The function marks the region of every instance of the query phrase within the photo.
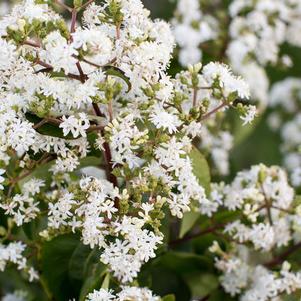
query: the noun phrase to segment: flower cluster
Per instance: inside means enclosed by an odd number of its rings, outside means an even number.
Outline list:
[[[224,253],[217,243],[210,249],[221,257],[215,261],[216,268],[224,274],[220,278],[223,287],[231,296],[240,295],[240,301],[247,301],[258,300],[262,301],[275,300],[282,300],[280,296],[283,295],[290,296],[301,288],[301,276],[300,272],[292,272],[290,264],[286,262],[283,263],[280,271],[276,272],[270,270],[264,265],[259,263],[255,265],[251,262],[252,252],[243,246],[238,246],[230,253]]]
[[[280,167],[272,167],[268,168],[263,165],[257,165],[246,171],[239,172],[231,184],[226,186],[225,183],[215,184],[212,193],[215,201],[220,203],[229,210],[234,211],[240,210],[242,219],[226,225],[224,231],[240,243],[249,242],[253,245],[256,250],[270,251],[276,245],[279,247],[286,246],[293,237],[291,229],[298,221],[298,216],[295,212],[294,202],[294,190],[288,183],[286,174]]]
[[[74,8],[59,1],[25,0],[0,21],[0,173],[1,211],[9,221],[10,227],[3,239],[3,249],[10,245],[24,239],[25,226],[38,220],[42,222],[36,231],[38,239],[32,241],[35,250],[33,264],[40,267],[41,248],[58,236],[68,233],[80,238],[81,243],[98,252],[98,257],[120,287],[116,293],[102,290],[88,294],[87,300],[160,300],[147,289],[133,287],[143,265],[155,257],[165,240],[162,229],[162,220],[167,216],[181,218],[192,209],[209,217],[218,209],[218,203],[210,198],[200,178],[195,173],[192,153],[200,154],[198,148],[204,149],[211,143],[215,149],[212,158],[221,174],[228,173],[227,155],[232,144],[232,137],[226,130],[207,144],[218,116],[231,107],[237,111],[244,125],[250,123],[256,116],[256,107],[245,104],[250,96],[249,86],[226,65],[220,63],[196,64],[172,77],[166,73],[174,46],[174,40],[169,25],[162,21],[152,21],[140,0],[107,0],[98,5],[91,1],[74,1]],[[62,8],[71,13],[70,23],[55,11]],[[28,273],[32,281],[38,276],[31,268]],[[11,256],[3,262],[12,261]]]
[[[23,252],[25,251],[26,245],[20,242],[12,242],[7,245],[0,245],[0,271],[4,271],[7,265],[11,263],[12,264],[16,265],[17,269],[20,270],[24,270],[28,277],[30,282],[31,282],[39,278],[37,271],[32,267],[29,267],[27,263],[27,259],[24,255]]]
[[[275,131],[279,131],[281,136],[282,141],[280,149],[283,154],[283,162],[285,167],[287,168],[291,175],[292,184],[297,187],[301,185],[301,156],[299,152],[299,148],[301,143],[300,131],[299,130],[301,125],[300,106],[300,87],[301,83],[300,79],[290,77],[274,84],[270,93],[270,106],[274,109],[270,115],[269,113],[268,122],[270,127]]]
[[[96,290],[88,295],[86,301],[117,301],[138,300],[158,301],[161,299],[158,297],[153,295],[151,291],[150,290],[146,288],[130,287],[122,287],[122,289],[120,293],[119,293],[115,296],[112,291],[110,291],[103,289],[96,291]]]
[[[215,264],[217,269],[222,272],[221,283],[225,290],[232,295],[241,295],[240,300],[246,301],[253,300],[269,300],[283,294],[289,294],[301,288],[301,273],[291,271],[291,266],[287,261],[282,264],[282,269],[278,272],[272,271],[276,266],[282,263],[282,255],[271,260],[269,251],[276,250],[289,246],[292,241],[299,241],[300,233],[300,204],[295,200],[294,191],[288,183],[286,174],[281,168],[273,166],[269,168],[261,164],[253,166],[250,170],[239,172],[231,184],[212,184],[212,198],[222,206],[229,210],[237,213],[236,220],[225,225],[222,234],[231,239],[231,245],[225,252],[216,241],[209,250],[217,255]]]
[[[281,47],[284,43],[300,47],[300,38],[297,33],[300,28],[300,21],[301,7],[299,1],[291,1],[281,0],[273,1],[269,0],[251,1],[233,0],[228,6],[222,1],[217,1],[213,3],[209,1],[187,0],[180,0],[174,19],[175,29],[175,36],[180,49],[179,60],[183,66],[199,60],[202,50],[207,53],[210,46],[221,50],[217,53],[209,50],[210,55],[216,55],[219,59],[228,60],[234,70],[245,77],[251,88],[252,98],[259,101],[264,107],[268,101],[269,80],[265,70],[266,65],[279,65],[290,67],[293,63],[288,55],[282,54]]]
[[[2,301],[26,301],[27,299],[27,295],[25,291],[15,291],[14,293],[10,293],[5,295],[2,299],[4,300]]]

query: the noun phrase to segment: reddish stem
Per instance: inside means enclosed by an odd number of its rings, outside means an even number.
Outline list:
[[[108,143],[106,141],[103,145],[104,149],[104,155],[106,163],[106,174],[107,178],[114,186],[118,186],[118,182],[116,177],[113,173],[112,158],[110,147]],[[97,104],[93,103],[93,107],[96,115],[100,117],[102,117],[104,116],[102,112],[100,110]],[[115,207],[117,208],[119,207],[118,200],[115,200]],[[104,135],[104,129],[101,129],[101,133],[103,137]]]
[[[292,254],[297,251],[301,248],[301,242],[300,242],[295,245],[294,245],[288,249],[278,256],[270,261],[264,264],[267,268],[273,268],[273,267],[283,263],[286,259],[288,257]]]
[[[79,8],[82,9],[86,7],[95,1],[96,0],[90,0],[84,4]]]
[[[77,10],[78,9],[74,8],[72,10],[71,22],[71,26],[70,31],[71,34],[75,32],[76,24],[77,14]],[[72,34],[70,37],[70,41],[72,41]]]
[[[227,105],[224,101],[222,104],[221,104],[217,107],[211,111],[206,114],[202,116],[201,121],[202,121],[209,118],[209,117],[219,111],[219,110]]]
[[[185,236],[182,238],[174,240],[170,242],[169,243],[170,247],[171,246],[183,243],[190,240],[206,234],[212,233],[221,228],[224,227],[224,224],[219,224],[201,231],[190,235]]]
[[[116,26],[116,38],[119,39],[120,39],[121,35],[120,34],[120,28],[121,24],[119,22]]]
[[[33,41],[26,40],[28,41],[24,41],[23,44],[26,45],[31,46],[36,48],[40,48],[41,46],[41,45]]]
[[[65,9],[69,11],[70,12],[72,12],[72,8],[68,6],[64,3],[59,1],[60,0],[55,0],[55,3]]]
[[[193,107],[196,107],[197,100],[198,90],[199,89],[195,88],[193,90]]]

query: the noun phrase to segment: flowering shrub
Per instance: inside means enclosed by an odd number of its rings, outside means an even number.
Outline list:
[[[71,3],[58,0],[23,0],[0,19],[0,260],[0,281],[3,300],[116,301],[220,300],[277,301],[293,296],[297,298],[301,291],[301,278],[295,253],[300,247],[301,211],[298,187],[301,183],[301,158],[299,151],[298,129],[300,117],[294,114],[298,107],[299,80],[290,78],[275,84],[269,94],[265,66],[281,62],[289,66],[291,61],[287,56],[279,54],[284,41],[300,47],[296,33],[299,27],[299,1],[278,1],[274,9],[266,0],[255,2],[233,1],[226,9],[233,20],[224,29],[223,18],[208,13],[203,15],[199,1],[179,1],[171,26],[165,21],[151,19],[149,11],[140,0],[75,0]],[[271,112],[268,119],[269,126],[276,130],[283,125],[281,147],[284,167],[255,164],[235,174],[231,164],[231,152],[239,137],[252,129],[252,122],[265,110],[268,99]],[[212,57],[216,59],[201,64],[201,46],[212,41]],[[178,58],[183,67],[177,72],[171,72],[170,64]],[[224,30],[229,30],[225,45],[221,47],[213,43],[223,39]],[[281,101],[283,96],[288,97],[285,106]],[[290,172],[292,183],[287,175],[285,168]]]

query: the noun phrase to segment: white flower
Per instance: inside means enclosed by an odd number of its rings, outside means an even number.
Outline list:
[[[163,128],[164,130],[167,129],[170,135],[171,134],[177,131],[177,127],[181,126],[181,122],[177,116],[171,113],[170,113],[161,106],[157,105],[152,108],[152,111],[150,115],[150,119],[154,125],[158,128]]]
[[[256,117],[257,113],[257,111],[256,106],[251,105],[247,107],[247,109],[246,113],[242,116],[239,117],[243,120],[243,125],[250,124],[251,124],[255,117]]]
[[[42,59],[47,63],[48,63],[52,66],[54,71],[59,71],[64,70],[66,75],[73,70],[77,68],[75,66],[78,60],[73,56],[77,56],[78,52],[74,48],[72,44],[68,44],[66,39],[57,31],[54,31],[47,35],[43,42],[45,46],[45,50],[40,51],[41,60]]]
[[[35,280],[38,280],[39,278],[38,272],[33,268],[31,266],[28,272],[29,276],[29,281],[32,282]]]
[[[15,291],[14,293],[10,293],[5,295],[4,297],[3,295],[2,301],[26,301],[27,299],[27,293],[24,291]]]
[[[142,301],[158,301],[161,299],[153,294],[148,288],[128,287],[122,287],[122,291],[119,293],[118,294],[118,300],[121,301],[133,300]]]
[[[16,46],[10,42],[8,42],[5,40],[1,38],[0,39],[0,59],[1,57],[0,64],[0,70],[5,70],[10,68],[12,64],[16,59],[17,56],[16,51]]]
[[[101,290],[94,290],[92,293],[88,294],[86,301],[107,301],[114,300],[115,298],[115,297],[112,293],[112,291],[108,291],[104,289],[99,289]]]
[[[79,30],[72,34],[73,40],[72,46],[76,49],[81,49],[86,52],[89,51],[89,59],[96,64],[100,65],[104,65],[108,63],[112,59],[113,51],[113,46],[112,42],[106,34],[101,29],[93,28],[87,28]]]
[[[232,72],[228,66],[223,64],[212,62],[204,66],[203,71],[204,76],[210,85],[216,80],[218,80],[221,88],[222,88],[226,96],[234,92],[236,92],[239,97],[247,99],[250,97],[250,93],[248,84],[241,78],[233,75]]]
[[[44,181],[39,179],[34,178],[24,183],[24,184],[22,188],[22,192],[27,195],[34,195],[40,193],[41,188],[45,186],[45,185]]]
[[[267,251],[271,249],[275,242],[275,233],[272,226],[267,224],[261,223],[257,225],[253,225],[253,226],[249,234],[250,239],[253,243],[255,247],[255,249],[259,249],[259,248],[263,249]]]
[[[63,121],[60,125],[60,128],[64,129],[63,130],[64,136],[66,136],[71,132],[74,138],[76,138],[81,135],[82,137],[86,137],[86,130],[89,128],[90,124],[88,117],[85,113],[80,113],[76,116],[68,116],[70,117],[63,116]]]
[[[4,169],[0,169],[0,190],[3,190],[4,188],[5,187],[1,184],[5,181],[5,179],[2,175],[6,172]]]
[[[14,123],[12,125],[9,130],[8,137],[8,142],[12,147],[12,148],[16,150],[19,155],[21,155],[25,152],[29,150],[29,149],[35,142],[36,133],[34,129],[32,128],[32,124],[26,121],[21,121],[20,119],[16,119]]]

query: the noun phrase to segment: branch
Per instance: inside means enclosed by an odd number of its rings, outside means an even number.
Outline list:
[[[72,8],[65,4],[65,3],[58,1],[60,0],[55,0],[55,3],[65,9],[69,11],[70,12],[72,12]]]
[[[26,45],[31,46],[37,48],[41,48],[41,45],[33,41],[27,40],[23,42],[23,45]]]
[[[45,124],[50,123],[56,125],[60,125],[63,121],[59,119],[51,117],[47,117],[45,118],[33,126],[33,129],[37,130],[38,129]],[[99,130],[103,130],[104,128],[104,126],[98,125],[92,125],[94,126],[90,126],[87,130],[87,132],[97,131]]]
[[[112,158],[110,147],[108,143],[106,141],[103,145],[104,149],[104,155],[106,163],[106,174],[107,178],[114,186],[118,186],[118,182],[116,177],[113,173]],[[93,107],[96,115],[100,117],[102,117],[104,116],[102,112],[100,110],[97,104],[93,103]],[[118,200],[115,200],[115,207],[118,208],[119,208]],[[105,130],[101,129],[101,133],[104,137],[104,131]]]
[[[201,231],[190,235],[188,235],[180,239],[177,239],[169,242],[169,246],[172,246],[180,244],[198,237],[207,234],[212,233],[219,229],[224,227],[224,224],[219,224]]]
[[[193,90],[193,107],[197,106],[196,105],[197,100],[198,90],[199,89],[195,88]]]
[[[72,33],[76,32],[75,31],[76,24],[77,14],[77,9],[75,8],[73,8],[71,12],[72,16],[71,17],[71,21],[70,34],[71,32],[70,38],[72,42]]]
[[[283,263],[286,259],[288,257],[292,254],[297,251],[301,248],[301,242],[300,242],[295,245],[294,245],[288,249],[278,256],[270,261],[264,264],[265,267],[269,268],[273,268],[273,267]]]
[[[21,175],[19,177],[10,179],[10,181],[9,181],[11,185],[10,188],[13,188],[18,182],[22,180],[28,176],[33,172],[34,172],[36,167],[47,163],[53,160],[54,158],[54,157],[50,155],[49,157],[45,158],[43,158],[43,160],[36,161],[32,169],[28,170]]]
[[[121,36],[120,32],[120,28],[121,24],[119,22],[116,26],[116,39],[119,40]]]
[[[209,117],[217,112],[224,107],[228,105],[226,102],[222,102],[221,104],[211,111],[202,116],[201,121],[208,119]]]
[[[83,71],[79,61],[76,63],[76,66],[80,74],[80,79],[83,84],[86,80],[87,76]]]
[[[88,6],[96,0],[90,0],[84,4],[79,8],[82,9],[83,9]]]

